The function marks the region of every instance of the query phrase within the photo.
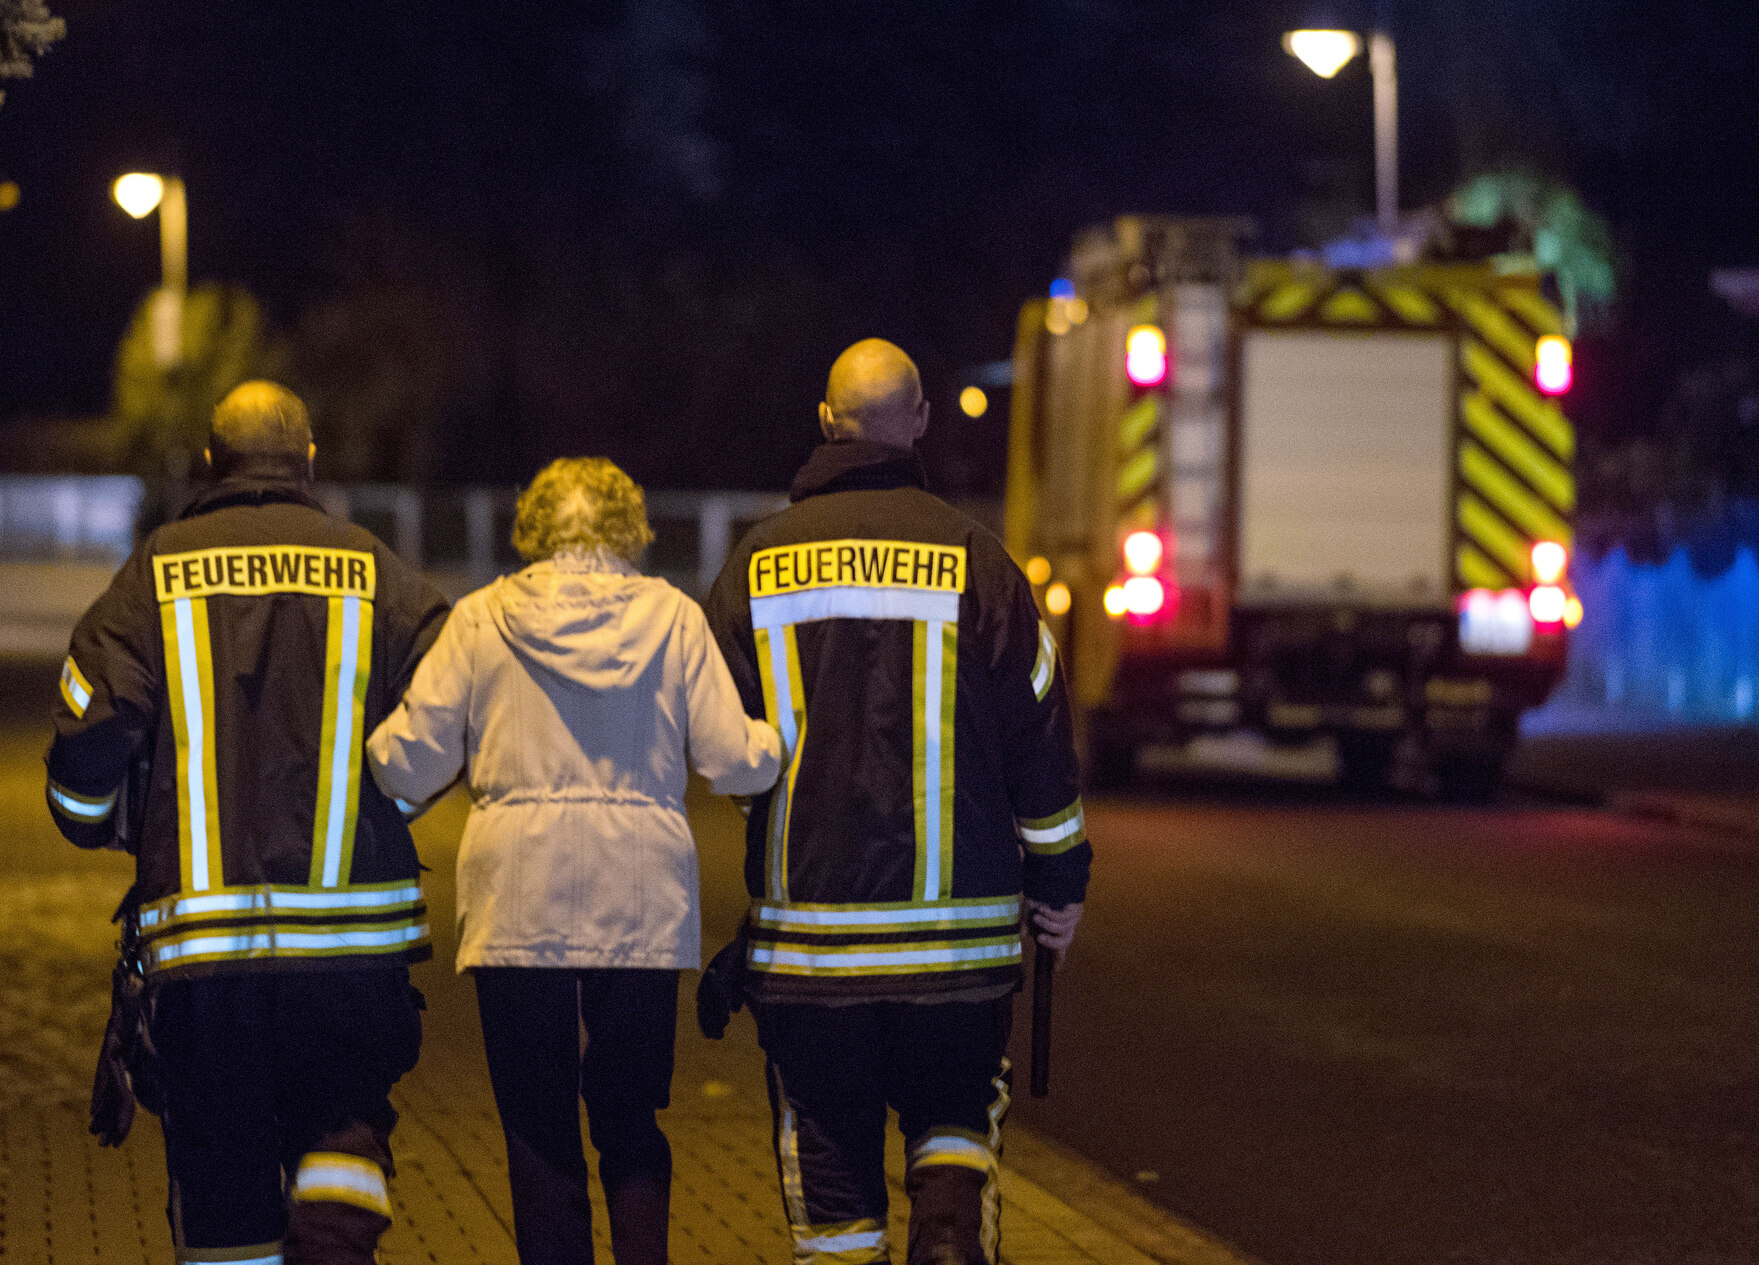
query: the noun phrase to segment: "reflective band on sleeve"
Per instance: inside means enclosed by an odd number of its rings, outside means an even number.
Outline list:
[[[958,592],[937,592],[906,588],[820,588],[776,596],[752,598],[750,603],[754,627],[773,628],[791,624],[841,618],[957,622],[960,596]]]
[[[357,820],[365,693],[371,670],[373,603],[353,596],[329,598],[324,714],[320,748],[318,796],[313,828],[312,886],[334,887],[348,879]]]
[[[1056,855],[1085,842],[1084,813],[1081,800],[1077,799],[1069,807],[1049,817],[1033,819],[1020,818],[1016,820],[1017,829],[1028,850],[1038,855]]]
[[[355,1155],[331,1152],[310,1152],[300,1161],[292,1195],[293,1200],[309,1202],[321,1201],[346,1203],[387,1217],[391,1217],[391,1207],[383,1171],[378,1164]]]
[[[1056,651],[1055,641],[1047,624],[1042,619],[1039,623],[1039,643],[1037,659],[1032,672],[1031,682],[1037,701],[1043,702],[1048,694],[1054,675]]]
[[[60,678],[60,692],[76,718],[82,719],[89,705],[92,695],[92,688],[70,654],[65,661]]]
[[[113,791],[108,796],[96,797],[79,795],[50,780],[48,787],[49,798],[58,810],[82,822],[95,823],[107,819],[112,812],[119,792]]]

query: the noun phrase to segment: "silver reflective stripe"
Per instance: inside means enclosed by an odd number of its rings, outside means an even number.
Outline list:
[[[944,668],[944,621],[932,620],[927,623],[925,643],[925,664],[923,676],[922,729],[924,737],[923,796],[927,806],[922,818],[924,826],[922,894],[931,899],[941,893],[942,763],[942,696]],[[935,595],[952,597],[953,617],[957,619],[957,595]]]
[[[346,911],[417,902],[421,899],[420,885],[412,885],[380,890],[341,890],[330,892],[288,891],[271,888],[247,892],[216,894],[177,900],[167,911],[162,905],[142,909],[142,926],[155,925],[159,920],[193,915],[282,909],[303,911]]]
[[[1017,918],[1021,902],[1014,898],[994,904],[967,906],[923,906],[895,909],[812,909],[763,906],[759,908],[759,921],[808,926],[858,926],[872,924],[923,922],[945,923],[972,922]]]
[[[334,732],[331,753],[330,797],[326,810],[325,856],[322,880],[324,887],[334,887],[339,883],[343,839],[350,799],[350,762],[355,750],[353,730],[355,682],[360,635],[360,598],[348,597],[342,601],[343,622],[336,693]]]
[[[186,773],[190,840],[191,888],[200,892],[210,887],[206,781],[211,774],[204,766],[206,746],[205,729],[208,718],[204,717],[200,681],[201,665],[196,645],[190,599],[178,599],[174,605],[181,689],[187,737]]]
[[[876,1230],[806,1238],[797,1236],[796,1245],[798,1250],[833,1253],[883,1247],[887,1239],[886,1230]]]
[[[363,931],[330,933],[286,932],[199,936],[158,946],[152,950],[158,961],[165,962],[185,957],[222,953],[244,953],[273,950],[313,950],[386,947],[422,938],[428,933],[425,923],[413,926],[382,931]]]
[[[1021,824],[1018,828],[1021,836],[1027,843],[1053,843],[1069,837],[1084,830],[1084,813],[1078,811],[1072,818],[1058,825],[1047,829],[1032,829]]]
[[[1046,696],[1054,673],[1055,655],[1055,644],[1049,629],[1045,622],[1039,621],[1039,649],[1032,675],[1031,682],[1036,699],[1042,702]]]
[[[75,816],[95,821],[108,817],[114,807],[115,793],[100,803],[91,803],[83,802],[53,787],[49,787],[49,794],[62,811]]]
[[[995,1156],[989,1147],[967,1138],[956,1136],[943,1135],[930,1137],[920,1144],[910,1158],[910,1164],[914,1166],[935,1161],[962,1163],[974,1167],[986,1167],[995,1162]]]
[[[752,598],[750,603],[754,627],[776,628],[788,624],[838,618],[891,619],[918,621],[957,622],[959,609],[959,593],[898,587],[828,587],[772,596]]]
[[[1022,955],[1018,940],[1003,944],[981,945],[960,948],[904,949],[886,951],[813,953],[793,950],[773,949],[755,944],[750,951],[750,959],[754,964],[803,967],[812,969],[841,967],[848,968],[883,966],[934,966],[995,960],[1016,960]]]

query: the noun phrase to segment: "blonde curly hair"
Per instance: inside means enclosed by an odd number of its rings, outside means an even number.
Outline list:
[[[564,457],[549,463],[518,496],[511,544],[526,561],[534,562],[565,554],[589,555],[603,549],[634,565],[654,537],[647,520],[642,488],[610,460],[600,457]]]

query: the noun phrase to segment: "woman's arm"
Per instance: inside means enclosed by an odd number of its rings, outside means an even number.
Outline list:
[[[462,602],[449,615],[437,641],[422,660],[402,701],[367,740],[368,763],[376,782],[385,794],[402,802],[406,812],[440,795],[462,772],[466,755],[466,731],[471,685],[470,647],[472,614]]]
[[[680,627],[688,719],[687,742],[690,765],[721,794],[750,796],[771,788],[782,765],[781,737],[766,721],[748,718],[726,663],[712,636],[700,607],[686,597]]]

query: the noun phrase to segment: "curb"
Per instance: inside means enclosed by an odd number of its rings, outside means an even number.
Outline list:
[[[1002,1178],[1004,1192],[1010,1200],[1075,1241],[1099,1259],[1125,1265],[1260,1265],[1253,1257],[1156,1206],[1127,1185],[1077,1153],[1018,1126],[1007,1127]]]
[[[1609,794],[1605,802],[1609,809],[1622,815],[1698,829],[1733,839],[1759,843],[1759,799],[1730,796],[1694,796],[1651,792],[1630,792]]]

